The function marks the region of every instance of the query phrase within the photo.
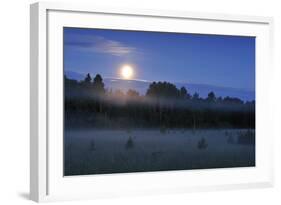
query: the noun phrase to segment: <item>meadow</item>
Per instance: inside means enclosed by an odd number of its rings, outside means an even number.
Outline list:
[[[64,176],[76,175],[99,174],[120,173],[150,171],[185,170],[206,168],[244,167],[255,166],[255,131],[251,129],[163,129],[118,129],[114,130],[102,129],[66,129],[64,139]]]

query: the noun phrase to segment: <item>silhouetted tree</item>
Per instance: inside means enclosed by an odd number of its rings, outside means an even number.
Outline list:
[[[216,101],[218,103],[222,103],[223,102],[223,98],[221,96],[217,98]]]
[[[190,95],[185,87],[181,87],[179,93],[180,91],[180,97],[183,99],[191,99],[191,95]]]
[[[64,79],[65,87],[67,87],[72,86],[70,87],[77,86],[78,85],[78,81],[76,80],[67,78],[66,74],[65,76],[64,74]]]
[[[150,84],[148,89],[146,93],[146,95],[150,97],[163,98],[177,98],[180,96],[180,92],[179,91],[174,84],[173,84],[166,82],[152,82],[154,83]]]
[[[64,76],[65,101],[64,99],[65,111],[65,120],[66,126],[112,127],[119,128],[138,127],[142,128],[146,127],[155,128],[193,128],[194,130],[204,128],[228,127],[235,128],[255,128],[255,101],[251,101],[244,103],[241,99],[233,97],[227,97],[223,98],[215,96],[214,92],[210,92],[205,100],[200,98],[198,93],[194,93],[190,100],[185,100],[190,98],[187,90],[183,87],[179,89],[173,84],[168,82],[154,82],[150,84],[145,96],[141,96],[136,90],[129,90],[125,93],[121,90],[114,91],[111,89],[105,91],[103,80],[101,75],[97,74],[93,80],[88,73],[83,81],[79,82]],[[100,93],[105,93],[106,97],[101,96]],[[151,100],[146,97],[152,97],[156,100]]]
[[[139,93],[135,90],[129,89],[126,94],[128,97],[133,97],[134,98],[139,97]]]
[[[180,90],[180,95],[182,98],[186,98],[187,94],[187,91],[185,87],[181,87]]]
[[[214,93],[215,92],[211,92],[209,93],[208,94],[207,101],[210,102],[215,102],[216,101],[216,97]]]
[[[116,91],[115,89],[114,95],[117,97],[124,97],[125,95],[123,91],[119,89],[117,89]]]
[[[195,101],[199,100],[199,94],[196,92],[195,92],[192,97],[192,100],[196,100]]]
[[[227,96],[227,98],[226,96],[223,100],[224,103],[231,104],[243,104],[244,103],[241,99],[237,98],[235,98]]]
[[[100,74],[97,74],[94,79],[93,82],[93,87],[94,91],[98,94],[104,94],[105,92],[105,90],[103,80]]]
[[[92,79],[89,73],[88,73],[85,78],[84,81],[86,84],[90,84],[92,80]]]

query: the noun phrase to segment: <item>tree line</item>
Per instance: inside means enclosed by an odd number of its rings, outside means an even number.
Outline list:
[[[65,98],[64,102],[65,112],[65,126],[74,127],[111,128],[173,128],[253,128],[255,127],[255,101],[247,102],[235,97],[218,97],[211,90],[206,98],[201,98],[197,92],[191,95],[185,87],[177,88],[174,84],[167,82],[152,82],[143,96],[135,90],[129,89],[125,92],[121,90],[106,89],[101,75],[97,74],[93,79],[88,73],[83,81],[73,80],[64,75],[64,86]]]

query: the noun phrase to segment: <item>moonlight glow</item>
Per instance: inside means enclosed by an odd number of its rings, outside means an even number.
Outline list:
[[[124,65],[121,69],[121,74],[123,78],[127,79],[131,79],[133,75],[133,68],[129,65]]]

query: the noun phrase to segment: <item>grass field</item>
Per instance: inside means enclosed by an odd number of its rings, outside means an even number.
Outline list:
[[[177,129],[171,130],[165,129],[143,130],[83,130],[66,130],[64,140],[64,173],[66,176],[75,175],[98,174],[119,173],[153,171],[182,170],[214,168],[241,167],[255,166],[255,134],[254,130],[235,129],[231,130],[222,129],[218,130],[191,130]]]

